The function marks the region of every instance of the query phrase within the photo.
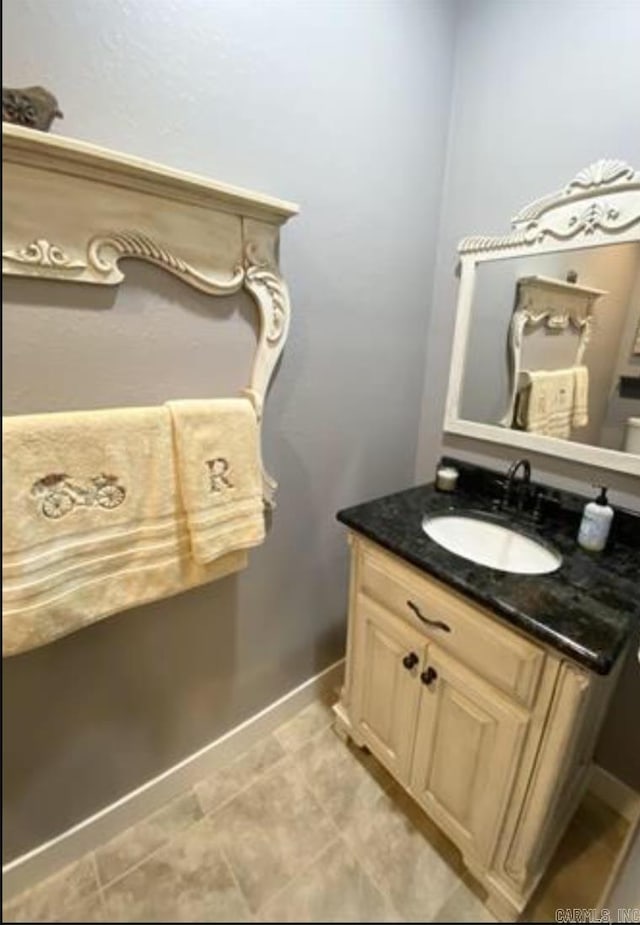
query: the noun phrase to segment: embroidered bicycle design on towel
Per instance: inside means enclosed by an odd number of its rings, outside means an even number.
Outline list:
[[[60,519],[77,507],[91,507],[98,506],[104,509],[113,509],[122,504],[126,496],[126,489],[118,483],[118,476],[103,474],[90,479],[88,487],[73,481],[68,475],[63,473],[52,473],[36,481],[33,485],[31,491],[32,496],[41,499],[41,511],[44,516],[51,519]]]

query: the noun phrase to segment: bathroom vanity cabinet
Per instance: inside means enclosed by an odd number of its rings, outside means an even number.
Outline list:
[[[586,787],[594,745],[616,674],[598,675],[515,629],[487,609],[353,531],[349,536],[352,554],[346,677],[341,699],[335,708],[337,732],[368,748],[458,847],[467,866],[488,892],[487,905],[498,918],[511,922],[522,912]]]

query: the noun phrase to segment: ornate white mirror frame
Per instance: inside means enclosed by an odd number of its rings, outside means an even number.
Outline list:
[[[119,262],[125,257],[151,262],[212,297],[228,296],[244,288],[253,299],[260,318],[259,338],[246,394],[252,401],[260,421],[268,386],[287,337],[290,318],[289,292],[278,268],[279,227],[299,210],[294,204],[212,181],[71,139],[3,123],[3,274],[78,283],[117,285],[125,278]],[[272,506],[276,483],[263,469],[264,502]]]
[[[640,174],[623,162],[615,160],[601,160],[580,172],[565,188],[537,200],[520,211],[512,220],[513,232],[503,236],[474,236],[463,239],[459,245],[460,273],[456,318],[444,426],[446,432],[566,458],[612,470],[640,475],[640,457],[634,454],[578,443],[463,419],[460,412],[462,392],[473,305],[477,267],[484,262],[603,246],[608,244],[640,241]]]

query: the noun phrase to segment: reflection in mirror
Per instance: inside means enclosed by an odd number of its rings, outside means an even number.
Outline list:
[[[603,159],[578,172],[565,186],[530,203],[513,216],[510,233],[494,236],[473,234],[460,241],[459,290],[444,426],[446,432],[640,476],[640,174],[622,160]]]
[[[459,409],[461,419],[640,455],[640,243],[631,242],[490,260],[477,264]]]

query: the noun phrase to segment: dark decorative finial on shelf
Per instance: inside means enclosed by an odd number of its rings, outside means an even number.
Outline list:
[[[42,87],[36,86],[18,89],[3,87],[3,121],[43,131],[48,131],[54,119],[64,117],[59,109],[57,100],[49,91]]]

